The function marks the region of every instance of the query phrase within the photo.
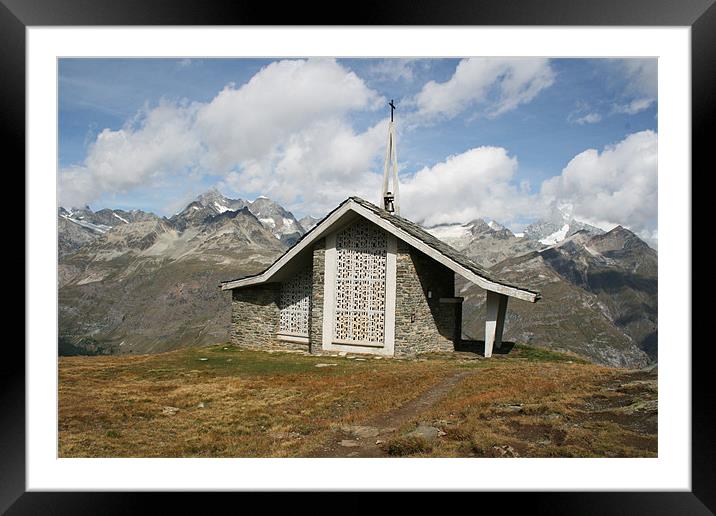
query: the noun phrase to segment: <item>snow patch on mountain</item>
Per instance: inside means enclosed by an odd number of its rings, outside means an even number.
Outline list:
[[[308,215],[306,215],[298,221],[301,227],[306,233],[317,224],[321,219]]]
[[[214,201],[213,204],[215,208],[218,212],[219,214],[223,213],[227,211],[232,211],[231,209],[216,201]]]
[[[565,224],[558,230],[544,238],[539,240],[539,242],[545,245],[553,245],[564,240],[570,228],[569,224]]]
[[[468,238],[470,235],[470,226],[461,224],[446,224],[425,228],[428,232],[437,238],[442,240],[451,239],[457,239]]]
[[[84,220],[71,218],[70,216],[62,214],[64,215],[60,215],[65,219],[78,225],[92,230],[103,234],[107,232],[112,227],[104,225],[98,225],[88,222]]]
[[[125,219],[116,213],[114,212],[112,212],[112,215],[121,221],[128,224],[129,222]]]

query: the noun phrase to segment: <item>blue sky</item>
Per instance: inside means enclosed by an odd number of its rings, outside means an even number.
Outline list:
[[[226,195],[250,199],[262,194],[275,199],[299,215],[321,215],[348,195],[359,194],[375,201],[380,192],[388,113],[386,102],[392,98],[397,102],[398,154],[405,215],[427,223],[462,222],[479,216],[498,219],[517,229],[529,221],[550,216],[556,207],[569,206],[575,217],[607,227],[622,223],[649,239],[656,240],[656,147],[657,131],[656,60],[564,59],[492,59],[366,59],[328,60],[214,59],[61,59],[59,65],[59,144],[60,204],[131,209],[137,208],[169,216],[202,192],[215,185]]]

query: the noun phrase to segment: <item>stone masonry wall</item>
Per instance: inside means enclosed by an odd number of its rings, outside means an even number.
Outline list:
[[[403,242],[398,240],[397,256],[395,350],[395,356],[413,355],[417,353],[436,351],[453,351],[456,319],[456,304],[440,303],[439,298],[454,297],[454,272]],[[427,298],[427,289],[432,290],[432,298]]]
[[[232,343],[243,347],[263,349],[276,346],[278,342],[276,336],[279,325],[280,312],[279,307],[280,284],[274,283],[269,283],[242,288],[232,289],[232,330],[231,335]]]
[[[278,340],[277,335],[280,322],[280,310],[279,306],[280,294],[280,283],[268,283],[249,287],[234,289],[232,293],[232,319],[231,340],[233,344],[250,349],[307,350],[307,344]]]
[[[310,307],[309,323],[310,327],[309,330],[310,352],[316,354],[322,353],[323,327],[324,284],[325,266],[325,239],[321,239],[313,245],[313,264],[312,297]]]
[[[395,356],[403,356],[432,351],[453,351],[456,320],[456,312],[461,305],[449,303],[440,303],[440,298],[454,297],[454,272],[399,240],[397,252],[395,339]],[[280,283],[270,283],[232,290],[232,322],[231,339],[234,344],[252,349],[276,349],[307,350],[307,344],[280,341],[276,337],[280,322]],[[325,257],[325,239],[314,244],[313,250],[312,295],[309,318],[309,351],[316,354],[322,353],[322,345]],[[427,298],[427,289],[432,290],[432,298]]]

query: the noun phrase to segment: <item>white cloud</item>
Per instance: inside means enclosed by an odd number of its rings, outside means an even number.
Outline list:
[[[642,235],[655,234],[657,226],[657,164],[658,136],[653,130],[629,134],[625,139],[614,145],[607,146],[600,152],[595,149],[588,149],[575,156],[560,174],[542,183],[541,196],[544,203],[554,205],[572,203],[574,217],[604,227],[620,224]]]
[[[235,192],[246,191],[261,192],[283,204],[301,212],[324,213],[335,207],[339,202],[352,195],[358,195],[372,201],[378,200],[383,170],[379,174],[374,171],[378,168],[376,160],[383,153],[387,132],[387,125],[385,120],[362,133],[357,133],[347,124],[336,119],[329,119],[291,135],[286,141],[279,152],[268,155],[263,158],[249,161],[241,170],[229,173],[223,184]]]
[[[579,125],[598,123],[602,120],[602,116],[598,113],[588,113],[581,116],[574,117],[570,117],[570,121]]]
[[[478,147],[448,158],[443,162],[424,168],[411,177],[401,181],[401,215],[428,225],[446,223],[467,222],[476,218],[494,219],[515,229],[525,220],[558,216],[561,208],[569,207],[570,214],[577,219],[608,230],[619,224],[632,230],[652,245],[657,245],[657,134],[649,130],[629,135],[617,144],[605,147],[601,152],[594,149],[585,150],[571,159],[561,174],[543,182],[540,193],[536,195],[529,194],[529,184],[516,184],[515,175],[518,168],[518,160],[501,147]]]
[[[642,59],[635,58],[610,61],[615,64],[612,81],[623,82],[623,90],[621,94],[622,99],[614,104],[613,109],[614,113],[635,114],[648,108],[656,102],[658,91],[658,60],[654,58]]]
[[[658,60],[654,58],[643,59],[635,58],[633,59],[622,59],[619,61],[627,82],[626,91],[635,96],[656,99],[658,87]]]
[[[584,101],[578,102],[576,108],[567,118],[568,122],[581,125],[600,122],[603,118],[619,114],[634,115],[648,109],[657,102],[657,81],[658,63],[656,58],[641,59],[637,58],[622,58],[618,59],[606,59],[598,61],[602,64],[599,80],[603,81],[612,98],[606,100],[592,99],[593,106]]]
[[[266,66],[241,87],[227,86],[208,103],[164,102],[154,109],[145,110],[119,130],[104,129],[90,146],[84,163],[60,170],[60,204],[77,205],[91,202],[108,193],[124,193],[137,187],[155,185],[170,176],[174,179],[204,173],[230,175],[228,181],[247,181],[248,186],[254,185],[268,195],[280,193],[283,198],[299,198],[307,189],[313,196],[313,189],[320,191],[323,180],[314,185],[306,182],[301,190],[279,190],[299,186],[297,182],[288,179],[297,175],[295,164],[300,163],[318,182],[318,175],[324,173],[337,182],[342,174],[356,174],[379,153],[375,129],[356,135],[344,119],[349,112],[374,109],[383,105],[384,100],[354,73],[331,59],[278,61]],[[275,174],[270,166],[278,167]]]
[[[103,130],[89,147],[85,161],[82,165],[69,167],[60,171],[60,203],[67,206],[79,206],[93,201],[103,193],[121,193],[159,179],[166,174],[187,173],[196,168],[201,145],[192,129],[196,105],[180,105],[163,102],[152,110],[144,110],[122,128],[115,131],[108,129]]]
[[[635,114],[649,108],[655,101],[655,99],[647,98],[640,98],[631,101],[625,104],[614,104],[614,112],[618,113],[631,114]]]
[[[422,169],[412,177],[401,181],[401,214],[412,219],[428,225],[455,222],[465,222],[480,217],[489,217],[507,224],[524,215],[533,213],[534,201],[527,193],[526,185],[519,187],[514,184],[513,178],[518,166],[517,158],[509,156],[506,149],[499,147],[478,147],[460,154],[448,157],[446,161]]]
[[[319,59],[315,60],[291,60],[275,62],[264,68],[239,89],[230,86],[221,91],[208,105],[203,106],[197,115],[197,128],[207,148],[206,167],[223,173],[242,161],[261,159],[281,144],[294,133],[327,118],[340,117],[351,111],[377,108],[384,105],[383,99],[366,85],[355,73],[346,69],[334,60]]]
[[[511,110],[534,99],[540,91],[554,83],[554,73],[547,59],[537,58],[471,58],[460,61],[452,77],[445,82],[431,81],[425,84],[420,92],[409,102],[417,107],[417,119],[426,120],[454,117],[468,108],[482,108],[487,116],[494,117]]]
[[[387,130],[385,119],[364,131],[356,131],[348,121],[352,113],[384,107],[384,100],[352,72],[331,59],[280,61],[265,67],[242,87],[227,86],[208,103],[162,102],[156,108],[143,110],[119,130],[104,129],[89,147],[84,163],[60,170],[60,203],[70,207],[92,202],[101,196],[172,181],[181,183],[208,173],[222,175],[224,187],[236,193],[262,193],[301,213],[323,214],[349,195],[359,195],[371,201],[378,202]],[[572,203],[575,217],[601,225],[621,224],[646,237],[656,239],[656,191],[657,134],[644,130],[600,151],[589,149],[575,156],[558,176],[544,182],[539,195],[531,195],[529,184],[515,182],[518,160],[503,147],[482,147],[470,149],[401,179],[402,215],[427,224],[466,222],[478,217],[492,218],[513,227],[528,218],[541,216],[554,206]],[[411,102],[423,120],[454,116],[472,106],[493,117],[533,98],[554,79],[547,60],[463,59],[451,79],[443,83],[429,82]],[[598,114],[583,106],[575,123],[594,123]]]
[[[414,77],[414,67],[422,61],[417,59],[397,58],[379,60],[368,68],[368,72],[372,78],[378,81],[393,81],[397,80],[412,81]]]

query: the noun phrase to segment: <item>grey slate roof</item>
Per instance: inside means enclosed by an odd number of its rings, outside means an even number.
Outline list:
[[[409,220],[391,213],[373,204],[358,197],[351,197],[352,200],[390,222],[390,223],[407,232],[455,262],[479,276],[495,283],[531,292],[538,294],[538,292],[506,282],[489,273],[482,267],[465,255],[428,232],[417,224]]]
[[[391,213],[359,197],[353,196],[345,200],[316,224],[293,245],[295,246],[322,225],[323,221],[348,202],[352,201],[369,210],[387,221],[394,226],[408,233],[415,238],[420,240],[446,257],[475,274],[489,281],[535,294],[540,297],[539,292],[506,282],[487,271],[464,254],[434,236],[412,221]],[[264,271],[257,274],[244,276],[237,279],[243,279],[261,275]],[[287,249],[274,263],[289,251]],[[235,280],[226,281],[221,283],[228,283]],[[266,269],[270,268],[273,264]]]

